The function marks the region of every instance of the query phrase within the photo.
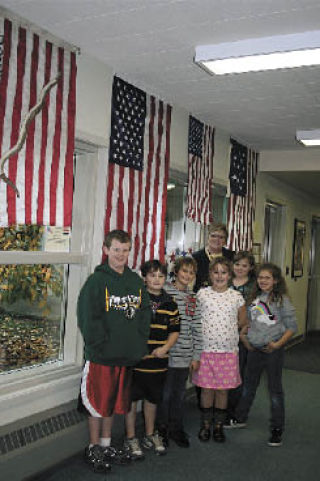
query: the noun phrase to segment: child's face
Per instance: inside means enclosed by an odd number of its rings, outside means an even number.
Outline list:
[[[145,277],[145,280],[147,291],[155,295],[160,295],[166,279],[166,276],[160,271],[151,271],[153,272],[148,272]]]
[[[219,292],[224,292],[228,287],[228,283],[230,279],[230,274],[229,270],[227,266],[223,264],[216,264],[214,268],[210,271],[210,278],[212,285],[213,289]]]
[[[112,239],[111,243],[110,248],[104,246],[103,249],[104,253],[108,256],[108,263],[111,268],[117,272],[122,273],[126,264],[127,264],[128,258],[130,252],[131,244],[129,243],[121,243],[116,239]]]
[[[176,284],[178,288],[180,288],[184,289],[188,287],[188,285],[192,283],[195,277],[195,273],[194,268],[192,265],[182,264],[179,270],[176,274]]]
[[[243,259],[236,261],[233,266],[233,271],[236,278],[243,278],[248,277],[249,273],[251,269],[251,266],[248,259],[247,258],[243,258]]]
[[[271,272],[267,270],[261,270],[257,278],[257,281],[260,289],[264,292],[268,293],[272,292],[274,286],[277,282],[274,278]]]

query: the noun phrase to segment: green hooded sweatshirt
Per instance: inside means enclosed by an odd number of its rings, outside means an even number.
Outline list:
[[[147,344],[149,333],[151,314],[149,296],[141,278],[126,266],[122,274],[117,273],[106,263],[96,267],[95,272],[89,276],[80,293],[77,306],[78,324],[84,339],[85,347],[85,359],[100,364],[110,366],[128,366],[135,365],[148,351]]]

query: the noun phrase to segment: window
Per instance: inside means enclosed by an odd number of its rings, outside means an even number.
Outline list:
[[[77,299],[81,286],[95,265],[100,262],[103,237],[103,217],[105,205],[106,151],[87,144],[78,143],[76,150],[72,231],[42,226],[18,226],[0,231],[0,287],[1,303],[0,320],[1,324],[0,337],[1,342],[0,357],[0,406],[3,422],[8,423],[18,418],[65,403],[77,397],[83,361],[83,348],[82,339],[77,328],[76,309]]]
[[[203,247],[206,239],[207,227],[194,222],[186,218],[185,214],[187,206],[187,176],[175,171],[171,171],[168,185],[167,200],[166,229],[166,250],[169,257],[172,252],[176,252],[180,253],[192,250],[193,252]],[[213,217],[216,222],[226,222],[227,209],[226,188],[218,184],[214,184],[212,191],[212,207]]]
[[[63,334],[64,330],[66,290],[68,271],[68,265],[52,264],[1,264],[0,269],[0,335],[1,341],[0,372],[8,371],[51,361],[63,359]],[[58,227],[51,227],[18,225],[0,229],[0,251],[41,251],[60,249],[69,251],[70,235],[70,229],[62,229]]]

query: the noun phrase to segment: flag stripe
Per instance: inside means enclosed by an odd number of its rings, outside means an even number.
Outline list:
[[[229,234],[227,246],[234,251],[245,250],[251,250],[253,242],[253,224],[255,217],[256,195],[256,178],[258,171],[258,154],[249,148],[247,151],[247,169],[246,173],[247,191],[245,196],[231,193],[228,208],[228,222],[227,220]],[[232,152],[229,156],[232,157]]]
[[[8,185],[0,181],[0,225],[4,226],[11,225],[36,223],[42,225],[71,225],[73,188],[73,159],[74,137],[76,68],[75,54],[61,47],[57,47],[43,37],[36,34],[31,30],[21,27],[18,22],[0,18],[0,27],[4,32],[3,55],[0,89],[1,102],[0,111],[0,150],[1,156],[17,143],[21,126],[29,111],[38,101],[37,97],[43,86],[60,71],[62,75],[57,84],[46,97],[43,109],[29,125],[26,140],[19,152],[11,157],[6,164],[6,170],[10,179],[17,187],[20,193],[20,198],[16,197],[14,190]]]
[[[188,149],[189,153],[188,162],[188,177],[187,206],[187,217],[195,222],[207,225],[213,221],[212,208],[213,167],[214,145],[214,129],[207,125],[202,124],[191,116],[189,118],[189,144]],[[202,136],[201,140],[196,134],[202,131]],[[199,128],[199,124],[204,127],[195,132],[194,129]]]
[[[131,268],[139,268],[144,261],[154,257],[164,261],[165,206],[169,166],[170,148],[171,107],[153,97],[146,95],[146,114],[144,136],[144,170],[139,170],[109,162],[106,201],[105,233],[115,229],[124,229],[129,231],[132,237],[132,249],[130,253],[128,262]]]

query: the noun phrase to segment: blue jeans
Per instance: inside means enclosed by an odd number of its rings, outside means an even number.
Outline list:
[[[242,391],[242,395],[235,411],[235,416],[238,421],[246,421],[258,387],[263,370],[266,370],[271,407],[271,414],[270,425],[271,429],[278,428],[283,430],[285,422],[284,395],[282,385],[282,371],[284,356],[284,349],[282,348],[271,353],[265,353],[259,350],[249,351],[247,361],[246,373]]]
[[[164,425],[168,426],[169,431],[173,432],[183,430],[183,407],[186,388],[186,383],[189,373],[189,368],[179,368],[169,367],[167,372],[163,395],[162,402],[158,407],[158,417],[157,421],[159,425]]]

